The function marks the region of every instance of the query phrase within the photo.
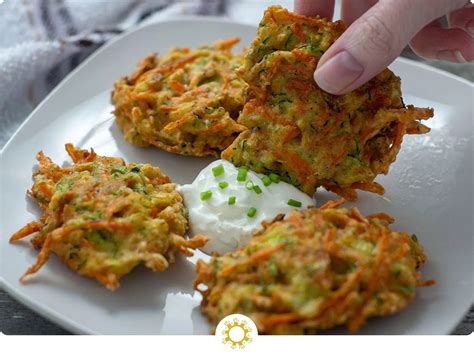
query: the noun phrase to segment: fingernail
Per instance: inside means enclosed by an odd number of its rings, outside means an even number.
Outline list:
[[[436,56],[438,60],[448,61],[458,63],[466,63],[468,62],[463,55],[461,51],[457,50],[442,50],[444,51],[439,51]]]
[[[472,20],[467,24],[466,28],[469,34],[474,37],[474,20]]]
[[[324,63],[315,71],[314,78],[317,84],[319,85],[321,89],[333,94],[337,94],[354,82],[355,80],[361,76],[364,70],[363,66],[347,51],[342,51],[337,54]]]

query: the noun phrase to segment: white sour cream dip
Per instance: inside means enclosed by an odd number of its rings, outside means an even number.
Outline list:
[[[282,181],[265,186],[262,178],[269,180],[262,174],[258,174],[252,171],[247,171],[245,181],[237,181],[239,169],[226,160],[219,160],[213,162],[201,171],[192,184],[180,185],[179,190],[183,196],[185,204],[189,211],[190,235],[202,234],[208,237],[209,241],[202,249],[205,253],[217,252],[221,254],[232,251],[248,243],[253,232],[261,228],[261,222],[265,220],[271,221],[280,213],[286,214],[295,208],[301,209],[314,204],[314,200],[291,185]],[[301,201],[301,207],[297,207],[287,204],[291,198],[293,205]],[[235,197],[235,204],[229,204],[229,198]],[[229,185],[224,188],[219,187],[219,182],[223,186]],[[254,214],[253,218],[248,216]],[[253,189],[252,186],[259,186]],[[216,168],[214,173],[212,168]]]

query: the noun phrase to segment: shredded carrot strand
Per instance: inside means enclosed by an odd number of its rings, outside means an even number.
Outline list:
[[[417,283],[417,286],[421,287],[425,287],[435,285],[436,283],[436,281],[434,280],[426,280],[422,281],[418,281]]]
[[[195,249],[203,246],[208,242],[209,238],[205,236],[201,235],[195,235],[190,239],[184,240],[184,244],[186,247]],[[180,240],[183,240],[181,237]]]
[[[393,224],[395,221],[395,219],[389,215],[385,213],[376,213],[365,216],[369,219],[379,219],[384,220],[389,224]]]
[[[170,106],[162,105],[159,107],[159,111],[160,110],[164,112],[172,112],[176,110],[178,108],[174,106]]]
[[[53,196],[53,192],[50,186],[46,183],[41,183],[37,184],[39,190],[43,193],[45,197],[49,199]]]
[[[260,262],[269,258],[277,251],[285,247],[285,243],[280,243],[260,250],[254,253],[247,258],[239,261],[232,265],[228,265],[224,266],[220,272],[220,276],[225,277],[229,276],[235,269],[241,266],[252,266]]]
[[[349,201],[353,201],[357,200],[357,192],[352,188],[345,188],[334,185],[323,185],[327,190],[336,194],[342,197],[346,200]]]
[[[227,49],[232,47],[236,44],[240,42],[240,38],[236,37],[232,37],[230,38],[216,42],[214,45],[217,49]]]
[[[321,306],[318,314],[313,319],[323,318],[325,312],[336,304],[354,289],[355,285],[359,282],[362,272],[361,270],[356,270],[349,275],[344,283],[334,292],[332,294],[329,299],[324,302]]]
[[[306,36],[298,22],[295,22],[293,25],[293,31],[298,38],[299,41],[303,43],[306,39]]]
[[[71,158],[74,163],[77,163],[79,159],[77,155],[77,152],[73,145],[71,143],[67,143],[65,146],[67,152]]]
[[[162,74],[176,70],[193,61],[198,57],[194,55],[186,57],[182,58],[181,58],[169,64],[158,67],[151,70],[150,73],[157,73]]]
[[[179,93],[181,93],[187,88],[183,84],[175,80],[169,80],[169,82],[168,83],[171,88]]]
[[[350,209],[351,217],[362,223],[367,224],[368,222],[368,220],[362,216],[360,212],[357,208],[353,207]]]
[[[50,252],[51,251],[51,247],[53,243],[53,239],[52,234],[48,234],[45,239],[40,252],[39,253],[36,261],[33,265],[29,267],[25,273],[21,276],[20,281],[20,282],[24,283],[25,282],[27,277],[32,274],[35,273],[48,261]]]
[[[366,306],[373,294],[375,290],[377,282],[381,282],[384,275],[382,265],[385,261],[385,256],[388,245],[389,239],[389,234],[386,228],[383,228],[381,232],[382,232],[382,236],[378,245],[378,250],[376,258],[376,265],[375,265],[368,285],[363,304],[360,307],[353,318],[349,321],[348,328],[350,332],[355,332],[363,324],[364,320],[363,312]]]
[[[260,322],[264,329],[267,328],[271,328],[279,324],[286,323],[292,323],[300,321],[304,319],[303,317],[296,313],[283,313],[285,314],[281,314],[271,315],[261,320],[261,322]]]
[[[154,207],[153,206],[150,212],[151,219],[152,218],[156,218],[156,217],[158,213],[158,208]]]
[[[375,193],[382,195],[384,194],[385,190],[382,185],[379,184],[375,182],[356,182],[351,185],[351,188],[356,189],[358,189]]]
[[[283,139],[283,143],[286,143],[297,137],[301,135],[301,131],[298,127],[292,126],[293,127],[289,127]]]
[[[339,207],[345,203],[346,203],[346,200],[343,198],[336,201],[330,200],[328,201],[319,208],[322,210],[327,209],[331,209]]]
[[[34,221],[29,223],[23,227],[11,236],[9,242],[14,242],[34,233],[40,231],[43,226],[43,223],[38,222]]]
[[[106,286],[109,290],[114,290],[118,288],[119,287],[119,283],[118,278],[115,274],[111,273],[106,273],[104,274],[98,274],[94,275],[94,279],[95,278],[101,283]]]

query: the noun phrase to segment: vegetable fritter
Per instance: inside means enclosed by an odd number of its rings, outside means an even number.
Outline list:
[[[236,37],[214,43],[210,46],[204,46],[197,49],[179,48],[174,49],[160,58],[155,55],[146,56],[131,76],[117,80],[112,96],[117,122],[123,131],[127,142],[141,146],[153,145],[170,152],[194,156],[217,155],[222,150],[229,146],[239,133],[246,128],[235,122],[244,104],[244,93],[247,86],[244,81],[237,76],[236,69],[240,67],[243,61],[243,54],[233,54],[230,48],[239,41]]]
[[[370,317],[387,315],[400,311],[414,298],[416,286],[432,285],[435,281],[420,281],[420,275],[415,269],[427,260],[415,236],[396,231],[391,231],[388,225],[394,220],[384,213],[363,217],[357,209],[336,208],[343,202],[330,202],[320,208],[310,208],[301,212],[294,210],[284,220],[282,215],[270,223],[263,223],[263,229],[256,232],[248,245],[234,252],[219,256],[213,256],[209,263],[200,260],[197,265],[197,276],[193,285],[203,296],[201,310],[211,321],[216,323],[229,314],[238,313],[249,316],[256,324],[260,334],[306,334],[346,324],[350,331],[355,331]]]
[[[221,156],[238,166],[245,166],[260,173],[279,173],[282,178],[310,195],[314,194],[317,187],[322,186],[350,200],[357,199],[355,188],[384,194],[382,186],[372,180],[379,174],[387,174],[390,165],[395,159],[405,134],[422,134],[430,130],[419,121],[433,116],[432,109],[405,107],[401,95],[399,78],[387,68],[366,84],[350,93],[339,96],[332,95],[320,89],[314,81],[313,74],[320,58],[345,29],[343,22],[332,22],[318,18],[310,18],[293,14],[279,7],[270,7],[265,13],[258,30],[257,36],[247,54],[240,74],[249,85],[249,98],[237,122],[247,127]]]
[[[192,256],[191,250],[204,245],[207,239],[201,237],[185,240],[184,235],[188,227],[185,208],[180,194],[176,191],[176,187],[159,169],[148,164],[126,164],[119,158],[99,156],[93,151],[75,149],[71,144],[67,144],[66,148],[75,165],[60,168],[41,152],[37,156],[40,168],[34,174],[34,183],[30,194],[45,212],[39,221],[30,223],[13,235],[9,241],[13,242],[38,231],[32,240],[33,246],[40,250],[36,263],[30,267],[22,277],[22,282],[29,275],[38,271],[47,261],[52,251],[71,269],[81,275],[94,278],[113,291],[119,286],[119,278],[141,263],[156,272],[165,271],[174,260],[176,251]]]

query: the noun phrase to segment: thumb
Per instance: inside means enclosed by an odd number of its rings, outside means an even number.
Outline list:
[[[435,19],[465,5],[466,0],[381,0],[371,8],[348,28],[338,40],[328,49],[319,62],[314,76],[317,83],[323,90],[333,94],[342,94],[352,91],[365,83],[380,72],[396,59],[414,35],[426,25]]]

